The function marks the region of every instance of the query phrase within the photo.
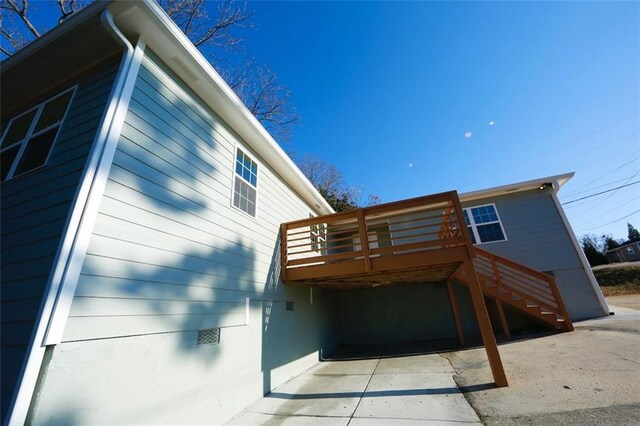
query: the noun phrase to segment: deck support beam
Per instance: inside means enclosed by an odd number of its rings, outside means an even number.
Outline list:
[[[450,278],[446,282],[448,295],[455,326],[458,340],[460,346],[465,346],[465,339],[460,316],[455,295],[452,286],[452,282]]]
[[[489,362],[495,384],[499,387],[505,387],[509,385],[506,377],[487,309],[485,303],[483,294],[472,258],[464,262],[464,267],[468,277],[468,285],[471,295],[472,302]]]
[[[510,339],[511,335],[508,323],[506,316],[504,312],[503,306],[500,300],[496,299],[496,304],[501,323],[503,331],[506,337]]]

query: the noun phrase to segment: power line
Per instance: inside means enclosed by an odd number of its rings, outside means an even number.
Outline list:
[[[638,196],[622,204],[618,205],[613,209],[601,214],[597,217],[586,222],[583,222],[583,225],[599,220],[603,217],[609,214],[617,211],[622,207],[627,205],[639,199],[640,199],[640,196]]]
[[[632,157],[632,158],[619,166],[610,171],[604,173],[604,174],[600,175],[584,184],[582,184],[582,187],[585,187],[596,181],[597,181],[606,176],[612,175],[613,173],[634,162],[640,159],[640,157]],[[574,195],[581,192],[586,192],[584,191],[571,191],[568,195]],[[639,152],[640,150],[636,150],[632,155],[632,156]],[[608,163],[601,167],[604,169]],[[610,160],[614,158],[612,157]],[[613,183],[615,182],[610,182]]]
[[[620,188],[613,188],[607,197],[604,198],[594,205],[591,206],[589,210],[585,209],[582,213],[580,213],[576,216],[574,216],[574,218],[582,216],[588,213],[597,207],[603,204],[612,197],[613,197]],[[628,178],[628,179],[620,186],[623,187],[629,183],[633,178],[639,174],[640,174],[640,170],[638,170],[638,171]]]
[[[603,204],[608,200],[615,195],[615,194],[620,188],[616,189],[614,189],[609,195],[596,204],[590,207],[593,209]],[[640,170],[639,170],[635,173],[624,182],[621,186],[624,187],[624,185],[628,184],[633,178],[639,174],[640,174]]]
[[[539,154],[529,157],[526,161],[511,165],[509,168],[503,169],[503,172],[515,169],[522,165],[530,163],[534,159],[539,158],[552,152],[590,137],[602,131],[612,127],[633,117],[639,116],[640,112],[637,112],[610,123],[583,135],[555,145],[549,149]],[[494,174],[486,175],[481,179],[461,185],[460,188],[468,187],[470,185],[483,181],[492,176],[497,176]],[[605,143],[611,143],[627,137],[631,137],[638,132],[639,128],[638,127],[635,131],[620,138]],[[626,146],[628,140],[622,145]]]
[[[564,205],[570,204],[572,203],[586,199],[600,195],[613,191],[615,191],[622,188],[640,183],[640,180],[624,185],[623,185],[593,194],[563,203],[561,204]]]
[[[602,188],[609,187],[614,184],[625,181],[628,182],[629,178],[630,177],[626,177],[624,178],[618,179],[603,184],[590,187],[587,189],[585,189],[577,191],[573,191],[563,195],[564,198],[567,198],[585,193],[598,189]]]
[[[610,144],[626,139],[635,135],[640,132],[640,128],[638,128],[631,133],[630,133],[602,143],[597,146],[591,148],[587,150],[581,150],[581,152],[577,154],[569,156],[563,159],[548,164],[541,168],[537,168],[536,171],[544,170],[549,169],[583,156],[587,155],[592,152],[606,148],[611,148]],[[532,157],[528,160],[518,164],[521,165],[528,164],[534,157]],[[520,175],[519,179],[530,174],[530,172]],[[627,142],[626,142],[617,150],[621,150],[625,146]],[[554,150],[550,150],[542,154],[543,155],[548,154]],[[560,148],[556,148],[555,150]]]
[[[604,227],[610,225],[619,221],[627,218],[639,212],[640,212],[640,209],[631,213],[620,218],[602,225],[595,227],[578,231],[575,232],[583,232]]]

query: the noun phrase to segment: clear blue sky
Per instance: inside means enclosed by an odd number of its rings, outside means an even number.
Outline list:
[[[453,189],[463,192],[572,171],[577,174],[559,193],[564,202],[640,179],[640,3],[528,3],[286,2],[261,2],[248,5],[254,10],[257,30],[246,35],[247,50],[261,62],[268,64],[293,93],[295,104],[303,120],[289,148],[301,153],[311,153],[336,164],[349,182],[390,201]],[[610,233],[619,238],[626,237],[627,220],[640,229],[640,212],[613,223],[607,224],[640,209],[640,184],[565,206],[576,233]]]
[[[295,105],[303,120],[286,150],[313,154],[337,165],[348,183],[390,201],[453,189],[464,192],[572,171],[577,175],[559,192],[562,203],[640,180],[640,2],[470,2],[250,2],[257,30],[243,32],[247,52],[276,72],[282,82],[291,89]],[[640,183],[564,206],[576,233],[612,234],[617,238],[625,238],[627,220],[640,229]],[[32,7],[52,10],[52,3],[36,3]]]

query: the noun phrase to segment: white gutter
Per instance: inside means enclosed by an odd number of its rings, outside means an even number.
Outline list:
[[[558,181],[553,181],[553,187],[552,198],[556,208],[561,218],[566,231],[569,236],[579,259],[590,283],[593,291],[603,311],[603,315],[609,315],[610,309],[604,297],[586,257],[573,231],[566,215],[557,196],[557,193],[561,185]]]
[[[107,10],[103,10],[101,17],[101,22],[113,38],[122,45],[125,52],[100,127],[94,139],[92,149],[73,203],[73,209],[68,217],[36,323],[8,411],[6,425],[24,425],[33,396],[47,346],[60,343],[77,284],[108,176],[144,51],[144,44],[139,42],[135,49],[115,25],[112,14]]]

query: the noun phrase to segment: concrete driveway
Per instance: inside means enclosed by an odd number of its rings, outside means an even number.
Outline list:
[[[231,425],[352,425],[428,425],[481,424],[477,415],[458,388],[453,378],[455,373],[449,361],[438,354],[428,354],[434,348],[402,347],[395,345],[392,350],[383,348],[343,349],[333,356],[335,360],[322,362],[303,374],[291,380],[257,402],[231,421]]]
[[[550,425],[601,426],[640,425],[640,310],[625,308],[616,305],[634,306],[640,309],[640,299],[637,295],[608,298],[611,309],[616,315],[574,323],[575,332],[526,336],[500,345],[500,351],[510,385],[506,388],[483,390],[475,389],[465,395],[486,425]],[[483,348],[443,353],[457,370],[456,380],[465,392],[467,387],[492,380]]]

